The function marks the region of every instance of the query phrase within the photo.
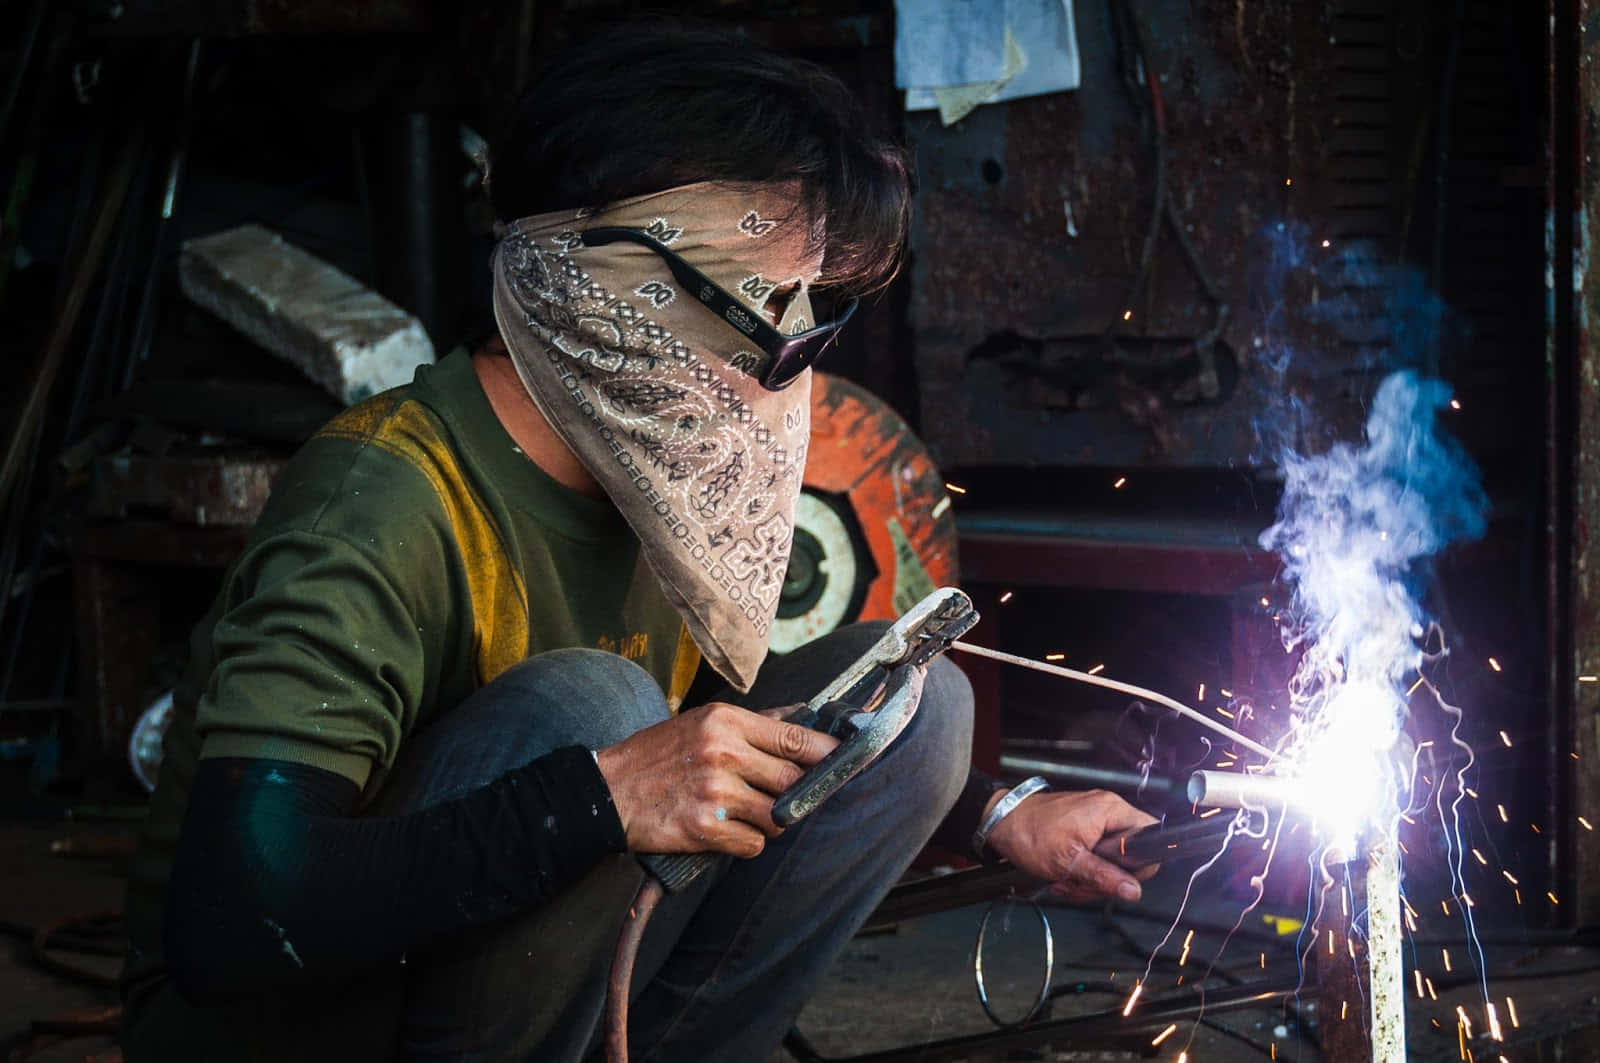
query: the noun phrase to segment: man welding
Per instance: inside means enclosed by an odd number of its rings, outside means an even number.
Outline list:
[[[881,628],[857,624],[784,656],[766,654],[807,451],[809,366],[862,295],[886,283],[899,263],[909,205],[907,164],[833,76],[720,31],[656,26],[608,29],[546,64],[493,155],[489,191],[503,231],[492,260],[496,338],[419,371],[413,383],[352,407],[320,431],[292,461],[208,616],[197,626],[128,898],[125,1053],[131,1063],[195,1060],[578,1060],[595,1051],[610,950],[642,871],[631,853],[715,852],[730,858],[660,906],[639,952],[629,1028],[636,1059],[749,1061],[768,1058],[837,953],[930,836],[986,859],[1006,858],[1076,898],[1139,895],[1137,878],[1087,851],[1104,836],[1152,821],[1111,794],[1011,791],[969,769],[971,692],[957,668],[934,660],[918,714],[882,758],[808,819],[783,832],[772,821],[772,801],[832,748],[834,739],[757,712],[806,699],[851,663]],[[726,687],[684,703],[702,660]]]

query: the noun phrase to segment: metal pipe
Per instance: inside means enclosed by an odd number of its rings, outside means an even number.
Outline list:
[[[1001,754],[1000,767],[1003,773],[1027,776],[1042,775],[1054,781],[1126,791],[1151,791],[1159,793],[1169,793],[1175,789],[1174,781],[1166,776],[1144,774],[1132,771],[1008,754]]]
[[[1190,802],[1210,807],[1264,809],[1281,807],[1296,803],[1297,790],[1292,781],[1278,776],[1211,770],[1202,770],[1192,773],[1185,791]]]

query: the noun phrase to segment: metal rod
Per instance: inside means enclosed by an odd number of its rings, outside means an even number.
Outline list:
[[[1192,708],[1149,689],[1107,678],[955,640],[950,648],[1065,678],[1117,691],[1162,705],[1270,760],[1276,756],[1272,750],[1223,725]]]
[[[1219,770],[1201,770],[1193,773],[1188,781],[1186,795],[1190,802],[1210,807],[1262,809],[1279,808],[1295,802],[1296,793],[1293,782],[1280,777]]]
[[[1405,983],[1402,950],[1400,900],[1400,862],[1396,840],[1387,831],[1367,848],[1368,869],[1366,887],[1368,922],[1367,956],[1371,1006],[1371,1058],[1374,1063],[1403,1063],[1406,1058],[1405,1013]]]
[[[1176,788],[1173,779],[1159,775],[1147,775],[1133,771],[1003,753],[999,759],[1002,773],[1024,776],[1037,774],[1058,781],[1089,787],[1099,787],[1127,791],[1143,790],[1160,793],[1169,793]]]

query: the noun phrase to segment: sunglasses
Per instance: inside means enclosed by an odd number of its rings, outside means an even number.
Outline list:
[[[854,313],[858,300],[852,297],[840,304],[831,322],[786,336],[666,246],[643,232],[623,227],[599,227],[585,230],[579,236],[585,246],[594,247],[620,242],[633,243],[649,249],[662,258],[679,285],[761,349],[767,359],[749,372],[764,388],[774,391],[782,390],[814,363]]]

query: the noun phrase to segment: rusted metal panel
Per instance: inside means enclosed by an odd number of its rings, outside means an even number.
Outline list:
[[[249,455],[212,455],[189,457],[161,457],[121,453],[100,458],[94,464],[87,506],[88,516],[118,518],[134,514],[156,514],[186,525],[247,527],[253,525],[269,497],[272,485],[286,463],[284,458]]]
[[[1457,19],[1454,4],[1259,1],[1140,6],[1166,119],[1165,186],[1179,221],[1159,231],[1141,295],[1131,298],[1151,217],[1157,165],[1135,99],[1119,70],[1105,4],[1078,9],[1084,87],[1076,92],[983,107],[949,129],[923,113],[907,118],[920,176],[909,300],[923,431],[942,465],[1240,466],[1265,464],[1274,451],[1258,442],[1262,423],[1294,424],[1296,409],[1314,410],[1322,424],[1310,447],[1360,434],[1361,408],[1384,370],[1402,362],[1459,382],[1465,402],[1534,408],[1538,396],[1525,364],[1535,299],[1537,197],[1528,190],[1526,170],[1537,165],[1527,119],[1524,38],[1536,40],[1535,14],[1473,4]],[[1504,421],[1469,425],[1474,455],[1529,448]],[[1181,232],[1230,314],[1206,360],[1215,304],[1182,250]]]
[[[1600,494],[1600,350],[1592,326],[1600,316],[1600,287],[1589,267],[1590,249],[1600,243],[1600,169],[1589,159],[1600,124],[1600,4],[1592,0],[1554,0],[1551,6],[1552,136],[1551,346],[1551,429],[1548,439],[1551,516],[1555,522],[1548,588],[1553,604],[1551,637],[1555,648],[1551,679],[1554,718],[1550,754],[1556,785],[1552,813],[1556,820],[1553,865],[1562,901],[1560,921],[1577,926],[1600,920],[1600,834],[1582,827],[1577,816],[1596,822],[1600,812],[1600,684],[1582,679],[1600,674]]]
[[[1255,448],[1256,404],[1283,397],[1229,393],[1229,380],[1268,346],[1318,349],[1313,376],[1336,375],[1367,351],[1339,342],[1337,322],[1299,314],[1294,335],[1283,335],[1285,299],[1268,290],[1282,278],[1262,278],[1279,222],[1320,218],[1321,205],[1342,195],[1332,178],[1382,178],[1388,138],[1383,128],[1345,128],[1327,120],[1336,88],[1360,103],[1363,79],[1377,101],[1389,93],[1387,66],[1331,74],[1332,39],[1345,29],[1327,5],[1263,1],[1146,7],[1148,42],[1166,117],[1166,189],[1183,229],[1230,312],[1212,380],[1191,350],[1217,313],[1169,226],[1159,233],[1142,293],[1127,306],[1151,218],[1156,164],[1118,70],[1104,5],[1080,5],[1078,13],[1084,75],[1082,90],[983,107],[949,129],[923,113],[907,120],[921,179],[915,229],[910,320],[916,332],[922,423],[939,459],[947,465],[1007,463],[1213,465],[1245,462]],[[1388,230],[1385,183],[1370,197],[1345,198],[1346,216],[1322,218],[1314,237],[1353,239]],[[1100,337],[1113,322],[1127,340],[1119,357],[1103,353]],[[1334,293],[1306,291],[1307,306]],[[1373,24],[1357,20],[1353,32],[1374,33]]]

